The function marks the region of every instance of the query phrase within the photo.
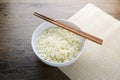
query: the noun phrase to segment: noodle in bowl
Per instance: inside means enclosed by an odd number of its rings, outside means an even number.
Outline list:
[[[63,29],[48,22],[44,22],[44,23],[37,27],[37,28],[33,33],[31,42],[33,50],[40,60],[45,63],[51,66],[57,67],[66,66],[71,64],[75,62],[80,56],[83,52],[84,47],[85,43],[85,39],[84,38],[77,35],[67,30]],[[77,29],[80,29],[77,26],[70,22],[66,20],[57,20],[60,22],[67,25],[71,25],[73,27]]]

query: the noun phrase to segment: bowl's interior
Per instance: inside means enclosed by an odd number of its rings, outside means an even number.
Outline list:
[[[52,26],[54,25],[48,22],[45,22],[43,23],[39,26],[37,28],[34,32],[32,36],[32,42],[31,40],[33,50],[40,60],[49,65],[58,67],[61,66],[65,66],[70,64],[76,61],[77,59],[81,54],[83,50],[85,43],[85,39],[82,37],[80,38],[82,42],[81,50],[79,51],[77,56],[78,57],[74,58],[68,62],[59,63],[55,62],[57,63],[53,62],[50,62],[43,59],[38,53],[36,47],[35,49],[35,44],[38,37],[42,32],[43,31],[51,27]],[[78,28],[79,27],[74,24],[66,20],[56,20],[64,24],[69,25],[78,30],[81,30]]]

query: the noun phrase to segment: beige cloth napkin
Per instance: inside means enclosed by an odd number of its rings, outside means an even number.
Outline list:
[[[88,40],[86,40],[86,45],[85,49],[83,53],[77,62],[69,66],[65,67],[58,68],[61,70],[72,80],[120,80],[120,22],[111,16],[107,14],[100,9],[91,4],[88,4],[69,19],[69,21],[73,22],[74,23],[79,26],[82,30],[94,35],[103,39],[104,40],[103,45],[99,45]]]

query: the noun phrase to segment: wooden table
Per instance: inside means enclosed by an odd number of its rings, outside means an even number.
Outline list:
[[[0,80],[71,80],[66,76],[57,68],[52,67],[48,66],[43,63],[37,58],[32,50],[31,45],[31,39],[32,33],[38,25],[39,25],[44,21],[32,15],[33,12],[36,11],[53,18],[62,18],[67,19],[77,12],[80,9],[88,3],[90,2],[94,4],[102,9],[106,12],[110,14],[118,19],[120,19],[120,0],[73,0],[69,1],[57,0],[32,0],[21,0],[17,1],[13,0],[0,0]]]

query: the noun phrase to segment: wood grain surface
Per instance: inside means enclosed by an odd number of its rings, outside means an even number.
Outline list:
[[[18,0],[0,0],[0,80],[71,80],[61,72],[58,68],[54,68],[46,65],[43,63],[37,58],[32,50],[31,45],[31,38],[32,34],[36,27],[42,23],[44,21],[40,19],[33,16],[33,12],[36,11],[55,19],[63,18],[61,19],[67,19],[77,12],[80,9],[88,3],[90,2],[94,4],[113,16],[118,19],[120,19],[120,0],[64,0]]]

